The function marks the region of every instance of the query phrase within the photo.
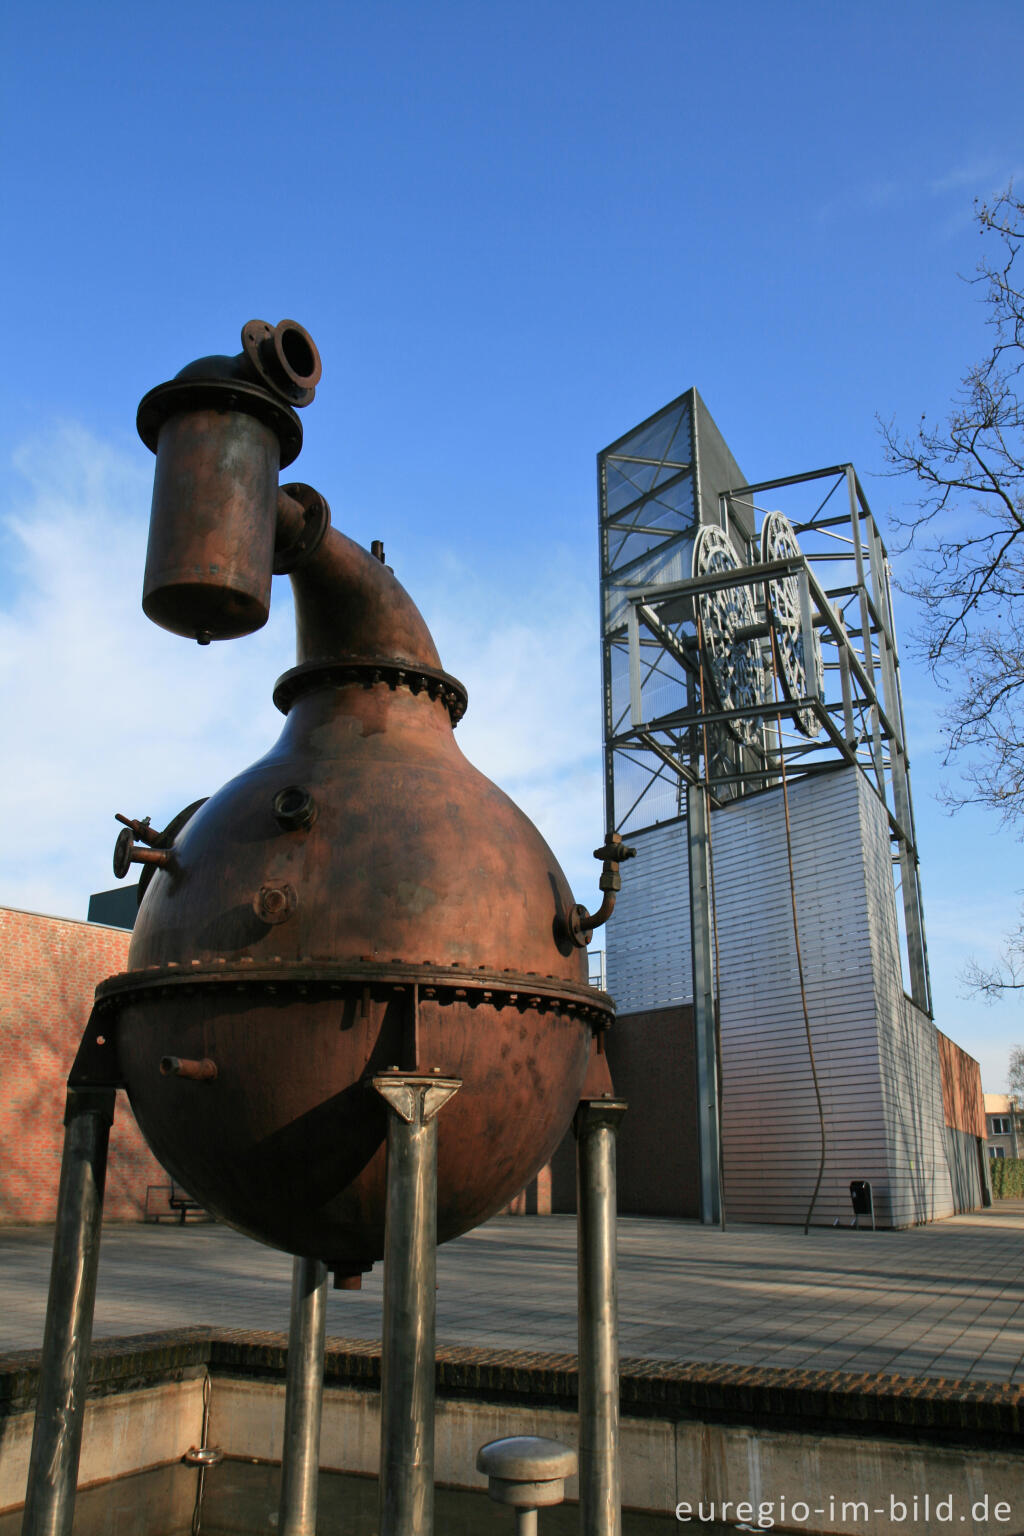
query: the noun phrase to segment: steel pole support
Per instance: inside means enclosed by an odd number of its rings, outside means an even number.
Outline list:
[[[281,1536],[316,1536],[326,1317],[327,1269],[319,1259],[294,1257],[293,1268],[278,1528]]]
[[[115,1104],[114,1088],[82,1089],[69,1087],[66,1100],[65,1129],[51,1271],[22,1536],[71,1536],[89,1370],[108,1145]]]
[[[432,1536],[434,1499],[433,1478],[434,1457],[437,1186],[437,1114],[461,1087],[461,1080],[414,1073],[389,1072],[373,1078],[373,1086],[388,1105],[386,1198],[381,1385],[381,1442],[379,1492],[379,1536]]]
[[[617,1324],[616,1193],[616,1140],[619,1124],[627,1106],[624,1100],[608,1097],[581,1100],[573,1124],[577,1146],[578,1298],[579,1330],[579,1472],[580,1528],[583,1536],[621,1536],[621,1484],[619,1438],[619,1377]]]
[[[711,900],[710,847],[707,803],[703,787],[687,786],[687,817],[686,826],[690,895],[692,975],[697,1088],[701,1220],[705,1224],[719,1224],[722,1208],[718,1062],[714,961],[714,928]]]

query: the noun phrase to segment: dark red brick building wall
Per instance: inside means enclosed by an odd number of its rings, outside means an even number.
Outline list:
[[[90,1013],[95,986],[104,978],[125,968],[131,935],[127,931],[0,907],[0,1223],[47,1223],[54,1219],[60,1168],[66,1079]],[[119,1093],[110,1146],[104,1215],[107,1220],[138,1220],[143,1215],[147,1185],[166,1185],[170,1180],[145,1145],[123,1091]]]

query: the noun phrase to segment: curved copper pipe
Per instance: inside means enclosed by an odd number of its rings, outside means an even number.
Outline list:
[[[592,930],[605,924],[613,913],[616,901],[616,894],[610,890],[606,890],[603,895],[603,899],[597,912],[593,914],[587,913],[585,917],[581,918],[581,926]]]
[[[603,845],[594,851],[594,857],[602,861],[602,872],[599,882],[599,887],[603,893],[602,902],[596,913],[592,914],[581,905],[576,905],[570,912],[564,923],[564,929],[573,945],[582,948],[589,944],[593,930],[607,922],[614,910],[617,892],[621,889],[620,862],[636,856],[636,850],[624,845],[620,834],[610,830]]]
[[[412,599],[388,568],[379,559],[333,527],[313,555],[290,574],[295,603],[298,663],[375,660],[440,670],[440,658],[426,624]]]

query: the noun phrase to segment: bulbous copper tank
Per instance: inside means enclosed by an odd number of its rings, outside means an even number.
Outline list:
[[[422,617],[381,559],[327,527],[326,504],[306,487],[294,486],[275,501],[277,566],[291,566],[298,634],[298,665],[278,682],[274,699],[288,718],[272,751],[171,827],[149,868],[126,973],[103,984],[98,997],[116,1017],[119,1064],[138,1122],[157,1157],[193,1196],[229,1224],[286,1251],[325,1259],[339,1277],[365,1270],[383,1253],[385,1107],[369,1080],[390,1066],[463,1080],[438,1123],[438,1239],[454,1237],[495,1213],[531,1179],[565,1134],[580,1095],[593,1035],[609,1022],[611,1002],[587,985],[586,950],[572,935],[573,896],[553,855],[531,821],[463,757],[452,731],[466,704],[465,691],[443,669]],[[243,507],[235,555],[210,557],[211,519],[191,519],[180,486],[201,484],[210,464],[224,497],[225,440],[251,442],[253,385],[214,358],[197,367],[148,396],[139,412],[159,455],[149,562],[158,623],[203,640],[264,621],[259,572],[238,574],[249,549],[271,547],[264,527],[248,538]],[[226,376],[234,395],[217,397],[213,384]],[[251,496],[252,455],[239,474]],[[275,414],[261,404],[260,431]]]

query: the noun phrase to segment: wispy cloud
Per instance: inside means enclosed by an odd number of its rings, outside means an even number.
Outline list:
[[[999,170],[1001,162],[990,154],[963,162],[932,178],[927,184],[927,191],[934,196],[941,196],[952,192],[959,193],[966,189],[976,195],[980,188],[998,184],[1005,185],[1008,178]]]
[[[114,884],[110,863],[117,810],[164,822],[191,799],[208,794],[268,749],[282,725],[269,697],[274,679],[292,662],[294,650],[288,585],[277,581],[269,626],[244,640],[201,649],[151,626],[139,609],[151,479],[132,461],[73,425],[23,447],[16,464],[20,479],[5,526],[11,556],[8,597],[0,609],[0,675],[7,728],[3,757],[6,794],[0,802],[0,903],[84,917],[89,893]],[[441,548],[434,566],[422,569],[413,591],[436,635],[444,664],[470,687],[471,708],[457,735],[465,754],[516,799],[539,825],[586,902],[597,873],[589,852],[602,837],[594,594],[579,577],[568,551],[558,555],[526,586],[503,583],[500,572],[465,572],[457,604],[451,603],[453,555]]]
[[[850,215],[881,213],[897,207],[915,207],[927,202],[945,205],[944,212],[937,207],[932,212],[940,216],[936,229],[941,239],[951,238],[973,221],[975,197],[983,200],[997,196],[1011,181],[1020,181],[1023,174],[1014,163],[992,153],[969,157],[933,175],[910,173],[869,178],[852,184],[825,199],[816,211],[818,222],[827,222]]]

